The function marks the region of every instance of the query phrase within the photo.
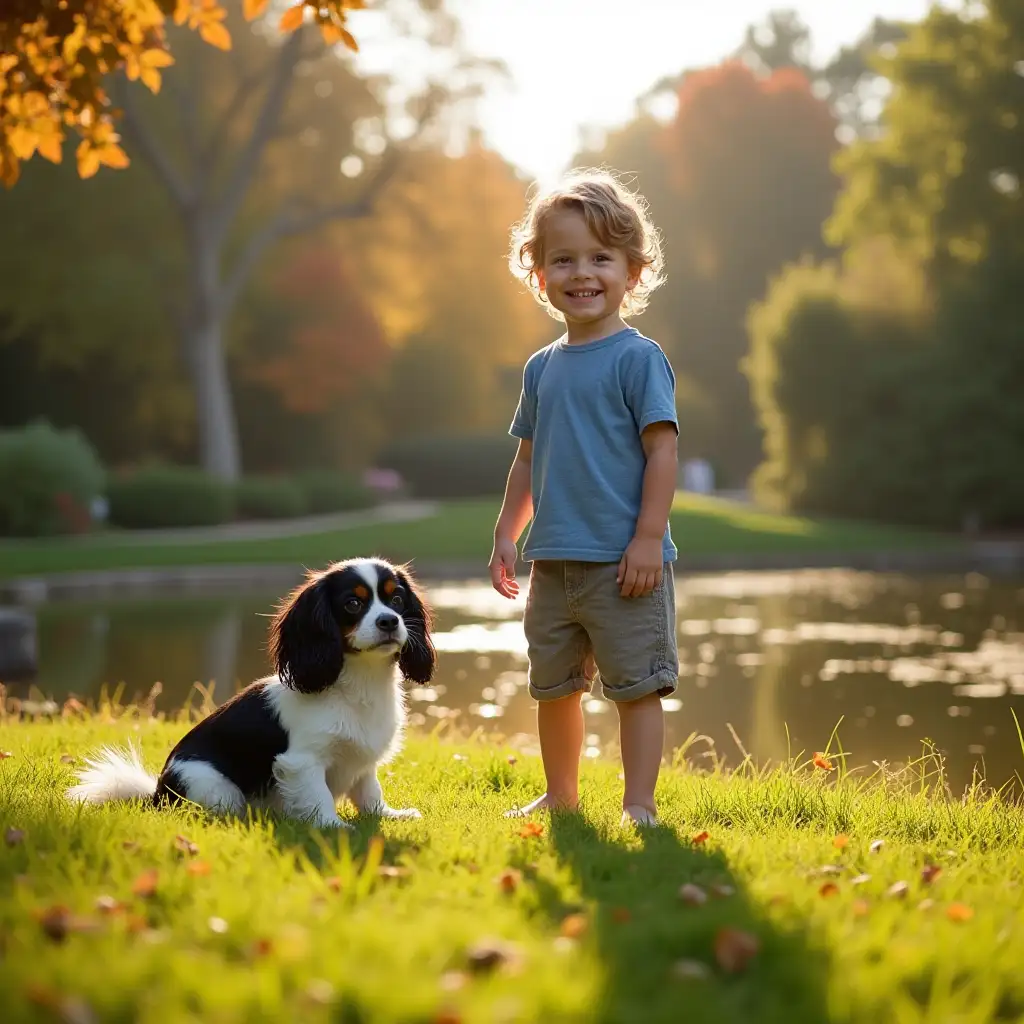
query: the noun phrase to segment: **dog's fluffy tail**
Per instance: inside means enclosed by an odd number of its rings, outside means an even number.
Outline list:
[[[130,745],[126,750],[107,746],[102,748],[96,755],[85,759],[86,766],[78,774],[78,784],[67,791],[67,797],[74,802],[98,805],[113,801],[125,801],[137,799],[152,799],[157,789],[157,778],[148,773],[142,763],[140,752]]]

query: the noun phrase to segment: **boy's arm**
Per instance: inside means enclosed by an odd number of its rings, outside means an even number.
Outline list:
[[[658,421],[647,426],[640,435],[646,458],[646,466],[643,479],[641,504],[634,535],[620,563],[617,579],[622,597],[638,597],[653,590],[660,584],[663,574],[663,543],[676,487],[678,470],[677,433],[675,424],[669,421]]]
[[[518,584],[515,579],[515,568],[518,555],[517,542],[532,515],[531,481],[532,441],[520,438],[518,450],[508,475],[504,499],[494,532],[494,544],[489,565],[493,585],[496,591],[506,597],[513,598],[518,594]]]

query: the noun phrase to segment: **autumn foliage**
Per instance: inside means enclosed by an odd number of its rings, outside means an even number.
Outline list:
[[[102,165],[120,169],[128,164],[116,127],[116,116],[103,85],[104,76],[122,69],[130,80],[139,80],[155,93],[161,88],[161,70],[174,63],[166,42],[167,21],[197,31],[206,43],[223,50],[231,49],[231,37],[224,23],[227,12],[218,0],[4,0],[0,22],[0,180],[10,188],[18,179],[21,164],[37,153],[53,163],[61,162],[64,138],[70,129],[81,139],[75,152],[80,176],[91,177]],[[278,27],[286,33],[299,28],[307,18],[318,24],[327,44],[340,43],[354,49],[357,44],[345,26],[346,11],[364,6],[363,0],[302,0],[285,10]],[[242,0],[245,18],[252,20],[265,14],[270,0]]]

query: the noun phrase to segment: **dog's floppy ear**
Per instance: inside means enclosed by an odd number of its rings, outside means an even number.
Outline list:
[[[408,632],[408,638],[399,655],[398,663],[401,673],[407,680],[420,684],[426,684],[432,679],[436,665],[436,652],[431,639],[432,621],[430,611],[406,569],[398,569],[395,574],[408,596],[408,602],[402,616]]]
[[[327,576],[311,578],[282,602],[272,623],[270,633],[270,651],[277,673],[283,684],[303,693],[318,693],[332,685],[341,673],[344,657],[342,636],[331,607]]]

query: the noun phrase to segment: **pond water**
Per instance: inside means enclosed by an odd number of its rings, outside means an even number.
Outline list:
[[[709,737],[730,763],[741,759],[735,738],[761,763],[823,748],[841,717],[840,738],[856,766],[883,760],[899,764],[921,755],[923,739],[932,741],[945,756],[954,789],[968,784],[976,766],[997,786],[1024,772],[1024,761],[1011,708],[1024,725],[1024,580],[995,580],[976,575],[921,578],[849,571],[803,571],[709,575],[677,579],[681,678],[678,693],[665,701],[669,742],[676,747],[694,732]],[[147,694],[155,680],[163,684],[157,706],[170,710],[187,701],[195,683],[215,681],[215,698],[222,701],[237,686],[267,673],[266,621],[279,595],[269,592],[184,598],[54,603],[37,608],[40,667],[34,686],[49,698],[97,698],[103,686],[123,685],[125,700]],[[434,685],[410,691],[413,726],[428,728],[450,717],[500,733],[527,747],[533,743],[534,707],[526,689],[525,643],[521,627],[522,603],[500,599],[485,581],[432,584],[425,582],[435,611],[440,666]],[[596,697],[586,700],[587,756],[600,756],[615,739],[615,708]],[[707,746],[697,745],[691,755],[698,758]]]

